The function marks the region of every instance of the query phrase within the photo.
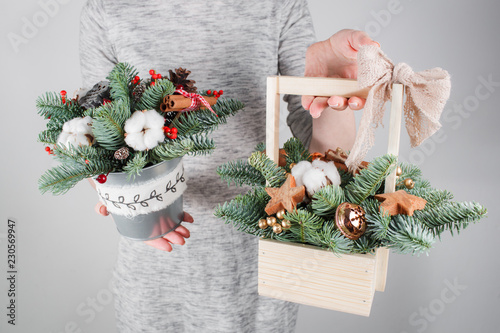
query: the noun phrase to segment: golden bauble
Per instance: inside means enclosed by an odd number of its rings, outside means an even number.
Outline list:
[[[288,220],[282,220],[281,223],[281,227],[282,225],[283,230],[287,230],[291,228],[291,222]]]
[[[412,179],[408,178],[404,180],[404,184],[407,189],[413,189],[415,185],[414,181]]]
[[[280,226],[282,225],[277,223],[273,225],[273,232],[277,234],[281,233],[283,230],[282,226]]]
[[[275,223],[276,225],[277,219],[274,217],[267,217],[267,221],[266,219],[268,226],[273,226]]]
[[[401,176],[402,172],[402,170],[400,166],[398,166],[396,170],[396,176],[399,176],[397,177]]]
[[[267,220],[265,219],[260,219],[258,223],[259,228],[262,229],[266,229],[268,227]]]
[[[284,209],[281,210],[276,213],[276,217],[281,220],[285,218],[284,217],[285,213],[286,213]]]

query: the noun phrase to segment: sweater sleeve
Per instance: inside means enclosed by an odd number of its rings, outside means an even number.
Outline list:
[[[278,52],[279,72],[282,75],[303,76],[305,67],[305,56],[307,48],[315,41],[315,35],[311,17],[306,0],[289,0],[285,2],[282,14],[282,28]],[[309,113],[302,108],[301,103],[301,96],[284,95],[284,100],[287,104],[289,114],[287,118],[287,123],[290,128],[293,135],[301,140],[305,147],[308,147],[312,136],[312,118]]]
[[[104,4],[102,0],[88,0],[83,9],[81,15],[79,48],[83,87],[91,87],[96,83],[105,79],[108,74],[114,66],[118,62],[115,49],[109,36],[107,17]]]

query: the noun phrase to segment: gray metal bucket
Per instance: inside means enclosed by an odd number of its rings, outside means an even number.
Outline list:
[[[130,239],[143,241],[155,239],[165,235],[179,226],[182,221],[184,216],[183,207],[183,196],[181,195],[166,207],[160,210],[134,216],[130,217],[111,212],[110,214],[115,222],[119,233],[125,237]],[[150,183],[155,179],[171,173],[181,162],[181,158],[163,162],[143,169],[140,175],[132,179],[128,180],[128,174],[122,172],[116,173],[110,173],[107,177],[106,186],[135,186],[139,187],[146,183]],[[182,181],[186,182],[182,173]],[[172,192],[175,192],[175,186],[173,188]],[[105,199],[101,193],[101,199]],[[107,205],[111,204],[108,201]]]

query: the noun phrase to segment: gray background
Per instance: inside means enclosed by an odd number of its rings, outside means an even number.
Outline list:
[[[371,315],[367,318],[304,306],[300,309],[297,332],[500,332],[499,235],[497,194],[499,182],[497,173],[499,132],[497,109],[500,101],[499,32],[498,16],[500,4],[494,1],[421,1],[401,0],[341,1],[309,0],[318,39],[325,39],[341,28],[356,28],[365,30],[382,45],[384,52],[395,62],[408,62],[416,71],[439,66],[447,69],[452,77],[452,94],[442,119],[443,128],[420,148],[410,150],[406,133],[402,137],[401,157],[419,165],[434,187],[449,189],[458,201],[474,200],[486,205],[490,217],[453,238],[447,233],[428,256],[413,257],[391,254],[386,292],[376,293]],[[116,254],[117,235],[111,220],[96,215],[92,209],[98,199],[88,184],[81,184],[64,196],[39,195],[36,180],[52,164],[43,147],[35,138],[44,126],[44,121],[36,114],[34,103],[37,96],[47,91],[67,90],[70,94],[80,87],[78,51],[78,22],[83,0],[59,1],[59,6],[44,17],[42,4],[34,0],[4,2],[1,14],[1,100],[2,118],[0,135],[2,143],[0,225],[0,332],[114,332],[113,308],[108,285]],[[17,326],[6,325],[6,226],[8,218],[16,219],[18,226]],[[23,20],[35,20],[41,25],[15,50],[7,36],[11,32],[22,36]],[[371,157],[383,154],[387,140],[386,128],[377,132],[377,145],[370,153]],[[493,81],[497,86],[484,87],[482,79]],[[448,285],[458,283],[462,288],[453,292]],[[282,129],[282,141],[288,132]]]

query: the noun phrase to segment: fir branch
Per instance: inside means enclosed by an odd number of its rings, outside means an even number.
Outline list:
[[[254,152],[248,160],[249,164],[260,172],[268,183],[268,187],[279,187],[285,182],[286,178],[286,174],[285,170],[278,166],[270,159],[264,154],[259,152]]]
[[[60,130],[47,130],[40,132],[38,138],[38,142],[49,144],[56,144],[58,137],[60,133]]]
[[[289,165],[293,163],[298,163],[304,160],[311,161],[311,156],[308,150],[304,147],[302,143],[299,139],[293,137],[286,141],[283,147],[285,151],[286,168],[289,170]]]
[[[404,215],[396,215],[388,232],[388,238],[389,242],[388,246],[403,254],[414,254],[426,253],[431,249],[434,242],[434,236],[431,231],[415,221],[413,217]]]
[[[317,233],[322,227],[324,223],[324,219],[318,216],[307,210],[299,208],[291,212],[287,212],[285,215],[285,219],[289,220],[292,225],[289,231],[297,237],[297,241],[303,243],[308,243],[310,240],[309,236],[312,233]]]
[[[384,155],[373,160],[366,169],[361,170],[359,174],[355,176],[352,182],[345,186],[346,197],[349,202],[356,204],[360,204],[367,198],[372,195],[375,195],[385,179],[395,167],[397,157],[392,155]]]
[[[101,147],[87,146],[74,146],[70,144],[68,146],[57,144],[53,149],[55,158],[59,161],[66,164],[78,164],[84,166],[86,166],[89,171],[93,168],[99,171],[102,170],[110,170],[114,169],[120,165],[120,161],[113,158],[114,152],[105,149]]]
[[[477,203],[471,202],[447,202],[432,209],[414,212],[414,217],[423,224],[432,230],[435,235],[439,235],[446,230],[449,230],[452,235],[456,230],[457,234],[471,223],[475,223],[485,216],[487,212],[486,208]]]
[[[260,172],[248,164],[248,161],[238,160],[234,161],[231,161],[219,166],[216,172],[220,176],[222,180],[227,181],[229,187],[232,181],[238,186],[247,185],[255,187],[258,186],[264,187],[266,185],[266,181],[261,172]]]
[[[260,143],[259,142],[255,148],[254,147],[254,152],[260,152],[265,153],[266,147],[265,143],[263,142]]]
[[[387,237],[391,221],[391,217],[388,213],[380,212],[380,203],[376,199],[370,198],[363,202],[362,208],[365,210],[365,214],[367,222],[367,229],[366,234],[378,241],[384,241]]]
[[[352,252],[352,246],[353,242],[342,235],[340,231],[336,227],[334,221],[326,221],[323,225],[321,229],[314,232],[307,237],[307,238],[312,245],[314,245],[327,248],[336,254],[341,254],[348,253]]]
[[[60,94],[53,92],[47,92],[46,94],[41,96],[37,98],[36,105],[39,114],[46,119],[51,118],[49,119],[56,118],[64,122],[83,115],[83,109],[77,103],[70,99],[65,103],[62,102],[62,99]]]
[[[152,159],[158,162],[166,160],[170,160],[176,158],[181,157],[192,151],[195,143],[190,139],[175,139],[177,140],[168,141],[160,144],[150,150],[150,155]]]
[[[431,188],[414,187],[414,188],[410,190],[405,190],[410,194],[420,197],[426,200],[427,202],[425,206],[425,210],[430,209],[434,209],[434,207],[444,204],[448,202],[453,199],[453,194],[446,190],[439,190]]]
[[[136,110],[149,110],[154,109],[158,110],[165,96],[173,94],[175,88],[172,82],[167,79],[159,79],[153,86],[149,86],[144,92],[141,97],[141,98],[134,108]]]
[[[110,83],[110,93],[113,101],[122,101],[123,103],[130,112],[131,101],[130,94],[132,82],[133,78],[138,74],[138,71],[132,66],[126,63],[118,63],[112,70],[109,74],[107,78]]]
[[[263,230],[258,227],[258,221],[261,219],[266,218],[265,207],[269,198],[264,189],[255,189],[246,194],[237,196],[232,200],[223,204],[218,206],[215,210],[214,216],[223,219],[227,223],[232,223],[237,230],[253,235],[263,237],[273,237],[273,231],[269,228]]]
[[[103,147],[109,150],[115,151],[125,145],[125,133],[123,127],[126,120],[132,115],[128,106],[123,100],[117,100],[110,103],[107,103],[95,109],[94,114],[95,119],[92,124],[93,133],[97,142]]]
[[[134,154],[133,158],[129,160],[127,164],[123,167],[123,171],[127,173],[128,173],[128,179],[134,179],[136,175],[140,175],[140,174],[142,170],[148,163],[148,153],[146,152],[139,151]]]
[[[204,135],[193,135],[189,137],[193,143],[192,147],[188,153],[188,155],[193,156],[207,155],[213,152],[216,148],[216,146],[214,140]]]
[[[421,170],[415,165],[409,163],[401,162],[399,164],[400,168],[401,166],[402,173],[399,177],[399,179],[404,180],[402,179],[410,178],[415,182],[421,179],[422,175]]]
[[[358,239],[353,242],[352,252],[355,253],[363,253],[361,254],[369,253],[373,253],[374,250],[381,245],[381,243],[375,239],[368,237],[365,232],[365,234]]]
[[[80,181],[86,178],[92,177],[96,172],[96,170],[90,170],[85,166],[78,164],[62,164],[46,171],[39,179],[38,184],[41,193],[51,192],[55,195],[63,194],[76,185]],[[99,170],[99,173],[106,173],[112,170]]]
[[[346,202],[344,192],[340,186],[336,185],[328,185],[315,192],[312,198],[311,206],[315,214],[325,217],[335,215],[337,207],[343,202]]]

